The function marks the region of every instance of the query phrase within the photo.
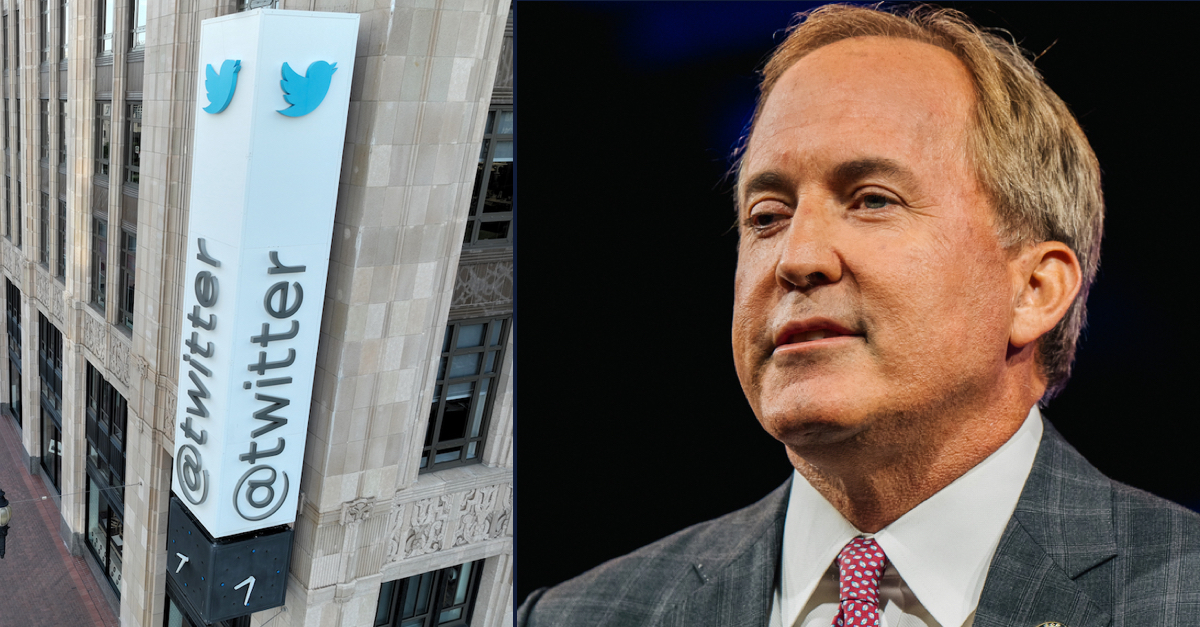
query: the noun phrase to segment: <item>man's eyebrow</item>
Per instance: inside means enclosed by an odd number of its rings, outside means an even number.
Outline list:
[[[896,160],[879,157],[870,157],[845,162],[834,167],[829,182],[834,188],[841,189],[848,187],[864,179],[878,177],[890,179],[915,193],[921,188],[918,178],[912,171]],[[743,206],[754,195],[763,192],[793,192],[798,184],[794,177],[785,172],[777,170],[768,170],[756,174],[747,181],[739,195],[739,205]]]
[[[769,191],[787,191],[796,189],[796,183],[791,177],[784,173],[776,170],[769,170],[756,174],[747,181],[741,192],[739,205],[743,205],[751,197],[759,193]]]
[[[864,158],[842,163],[835,167],[832,173],[831,182],[838,188],[844,188],[864,179],[872,177],[881,177],[895,180],[903,186],[914,190],[920,187],[916,175],[910,170],[897,161],[885,158]]]

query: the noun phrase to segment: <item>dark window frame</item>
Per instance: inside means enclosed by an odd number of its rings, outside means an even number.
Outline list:
[[[119,254],[119,265],[120,291],[118,297],[118,313],[117,326],[130,332],[133,330],[135,290],[136,286],[136,245],[137,235],[135,230],[123,225],[121,229],[121,236]]]
[[[11,197],[15,190],[12,187],[11,176],[5,174],[6,184],[4,191],[5,201],[4,234],[6,238],[12,241],[12,202]]]
[[[49,0],[39,0],[40,4],[39,28],[40,48],[40,62],[43,66],[50,62],[50,5]]]
[[[511,316],[449,321],[440,354],[439,365],[418,472],[424,473],[470,464],[479,463],[482,459],[495,400],[498,394],[497,386],[503,367],[511,325]],[[465,327],[483,324],[481,345],[458,348],[461,332]],[[456,357],[463,357],[462,364],[470,364],[470,355],[479,355],[473,374],[454,376]],[[461,437],[444,436],[443,431],[458,424],[457,415],[462,415]],[[452,387],[470,385],[469,392],[464,396],[449,398]],[[447,422],[447,407],[453,410],[454,422]],[[467,399],[465,407],[461,404],[463,397]],[[490,362],[492,371],[486,372]]]
[[[142,139],[143,104],[140,100],[126,103],[125,133],[123,135],[125,155],[124,166],[125,173],[123,181],[127,185],[138,186],[140,179],[140,151]]]
[[[42,406],[40,414],[40,421],[41,435],[40,464],[57,493],[61,494],[61,465],[62,457],[61,442],[62,424],[54,420],[52,415]]]
[[[55,488],[61,493],[61,477],[62,387],[62,333],[39,311],[38,345],[40,405],[43,440],[41,465],[50,477]],[[57,439],[45,440],[49,430],[47,421],[56,429]],[[54,459],[46,461],[52,453]]]
[[[48,165],[50,155],[49,102],[48,98],[42,98],[39,102],[39,161]]]
[[[67,99],[59,99],[58,122],[58,138],[57,147],[58,159],[57,164],[60,172],[65,172],[67,157],[66,126]]]
[[[485,563],[483,559],[383,583],[381,587],[373,627],[398,627],[402,624],[416,625],[415,621],[420,621],[420,627],[460,627],[469,625],[473,616]],[[465,583],[462,602],[452,603],[457,597],[449,597],[450,587]],[[449,614],[442,623],[442,614]],[[468,566],[466,576],[461,573]]]
[[[97,17],[97,56],[110,58],[114,55],[115,19],[115,8],[116,0],[97,0],[98,4]]]
[[[130,52],[145,50],[146,41],[147,7],[147,0],[130,0],[129,9]]]
[[[55,276],[65,282],[66,264],[67,203],[66,199],[60,197],[57,201],[58,205],[57,218],[57,239],[56,244],[57,252]]]
[[[508,211],[484,210],[496,201],[504,202],[499,198],[489,198],[488,189],[495,189],[497,182],[492,179],[498,177],[502,183],[505,177],[511,194],[515,170],[515,156],[507,162],[509,166],[507,173],[501,171],[494,177],[492,172],[501,161],[496,161],[497,145],[508,142],[514,152],[515,118],[512,105],[492,106],[489,110],[468,213],[468,217],[463,238],[463,249],[511,246],[513,241],[513,217],[515,209],[515,194]],[[481,231],[488,233],[482,226],[489,224],[498,225],[507,224],[506,234],[502,237],[491,237],[481,238]],[[513,133],[498,133],[501,119],[505,113],[512,117]]]
[[[39,201],[39,211],[38,215],[39,229],[38,237],[39,245],[39,263],[49,271],[51,254],[50,245],[50,219],[49,196],[48,192],[40,192]]]
[[[67,26],[67,17],[69,9],[69,0],[60,0],[58,13],[59,41],[59,62],[62,63],[68,60],[69,50],[69,38]]]
[[[112,101],[97,101],[95,115],[95,154],[94,158],[95,164],[95,175],[109,178],[111,166],[112,130]],[[108,142],[104,141],[107,136]]]
[[[108,276],[107,256],[108,250],[108,222],[107,218],[92,214],[91,243],[91,273],[90,298],[89,303],[97,308],[102,312],[106,311]]]
[[[6,276],[6,317],[7,343],[9,362],[9,374],[10,400],[8,406],[9,413],[17,420],[18,424],[22,424],[22,377],[21,354],[22,339],[21,318],[21,292]]]
[[[93,469],[89,466],[85,478],[85,544],[98,563],[118,598],[120,597],[120,579],[123,569],[124,520],[123,511],[123,497],[115,498],[114,491],[105,487],[95,477]],[[92,527],[93,488],[95,489],[96,511],[97,522],[104,521],[104,527]],[[104,547],[103,554],[95,547],[98,542]]]
[[[86,367],[85,402],[87,455],[88,466],[104,488],[111,488],[119,501],[123,499],[123,488],[127,470],[128,402],[103,376],[101,371],[88,362]]]
[[[16,237],[15,245],[20,249],[23,245],[23,205],[22,184],[19,177],[16,184],[16,221],[15,225]]]

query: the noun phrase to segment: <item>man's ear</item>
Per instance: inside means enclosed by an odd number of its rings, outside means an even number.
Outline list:
[[[1017,348],[1024,347],[1052,329],[1066,313],[1081,288],[1082,272],[1078,259],[1066,244],[1056,241],[1047,241],[1025,247],[1009,264],[1017,287],[1010,333],[1010,343]]]

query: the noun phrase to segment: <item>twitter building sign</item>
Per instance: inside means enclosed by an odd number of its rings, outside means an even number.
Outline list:
[[[201,25],[182,321],[170,531],[168,535],[169,577],[205,621],[240,615],[280,605],[286,584],[287,558],[280,552],[291,545],[288,524],[295,521],[344,140],[359,21],[358,15],[262,9],[205,20]]]

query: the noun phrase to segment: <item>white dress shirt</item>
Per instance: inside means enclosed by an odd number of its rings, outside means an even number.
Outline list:
[[[874,537],[887,556],[889,562],[881,580],[880,601],[881,627],[971,627],[990,562],[1032,467],[1043,431],[1041,414],[1035,405],[1018,431],[995,452],[958,479],[875,534],[862,534],[798,473],[794,476],[785,520],[780,581],[775,591],[770,624],[774,627],[829,627],[838,613],[838,570],[834,560],[843,547],[856,536]]]

